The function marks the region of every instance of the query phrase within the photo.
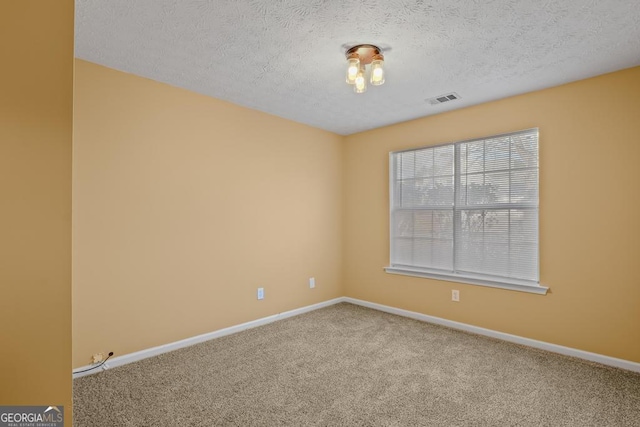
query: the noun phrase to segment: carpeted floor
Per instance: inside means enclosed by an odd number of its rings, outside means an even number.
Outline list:
[[[640,375],[454,330],[343,303],[93,375],[74,380],[74,425],[78,427],[166,426],[403,426],[640,426]]]

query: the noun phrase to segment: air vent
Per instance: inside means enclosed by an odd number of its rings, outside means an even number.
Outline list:
[[[426,101],[430,103],[432,105],[436,105],[460,99],[460,97],[457,93],[453,92],[451,92],[451,93],[427,99]]]

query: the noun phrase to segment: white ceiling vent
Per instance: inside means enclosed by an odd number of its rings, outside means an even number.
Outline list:
[[[436,105],[460,99],[460,97],[457,93],[453,92],[447,94],[438,96],[431,98],[429,98],[425,101],[427,101],[432,105]]]

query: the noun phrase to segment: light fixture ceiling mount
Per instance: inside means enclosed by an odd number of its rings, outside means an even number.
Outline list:
[[[370,76],[369,80],[370,84],[376,86],[381,85],[385,82],[384,69],[384,57],[380,48],[374,45],[368,44],[360,44],[347,49],[345,54],[347,61],[347,69],[346,82],[351,85],[354,85],[354,93],[364,93],[367,89],[366,66],[370,64]]]

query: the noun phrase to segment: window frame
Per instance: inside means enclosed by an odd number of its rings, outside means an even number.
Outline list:
[[[540,234],[539,230],[540,212],[539,194],[540,170],[539,158],[540,148],[540,133],[538,127],[528,129],[476,138],[440,144],[417,147],[389,152],[389,218],[388,222],[389,230],[389,266],[383,268],[387,273],[483,286],[545,295],[550,288],[541,285],[539,280],[540,276]],[[394,175],[396,171],[394,162],[396,155],[407,152],[415,152],[426,149],[434,149],[445,146],[453,146],[453,172],[454,182],[459,182],[461,175],[458,154],[460,145],[467,143],[517,135],[535,131],[537,135],[537,183],[538,196],[535,206],[538,224],[536,238],[537,252],[537,261],[536,270],[538,281],[525,280],[485,274],[463,273],[455,271],[455,260],[452,272],[429,268],[393,265],[393,251],[394,233],[394,196],[396,179]],[[458,204],[457,195],[458,187],[454,184],[454,202],[451,208],[455,224],[456,210],[464,209]],[[500,205],[506,209],[517,205],[515,203]],[[454,230],[453,241],[453,253],[455,254],[456,237]],[[478,209],[482,209],[484,205],[478,205]]]

